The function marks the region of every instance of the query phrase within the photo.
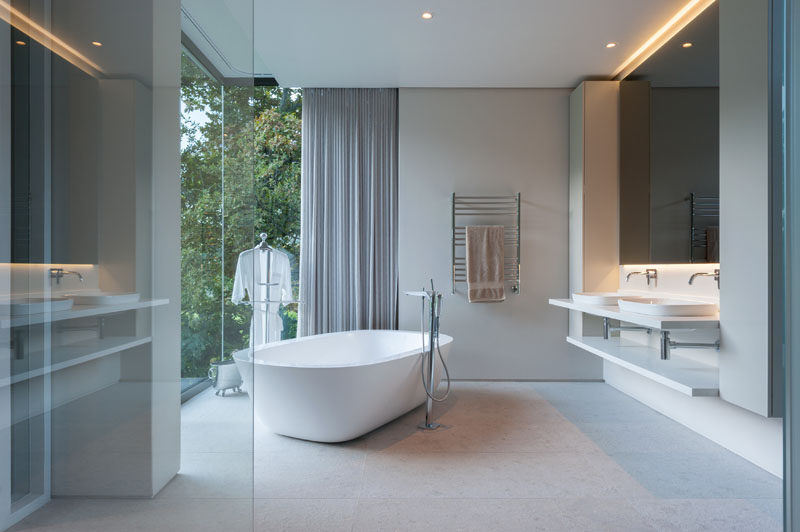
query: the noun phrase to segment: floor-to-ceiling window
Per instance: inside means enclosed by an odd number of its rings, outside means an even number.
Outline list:
[[[211,360],[219,357],[222,347],[222,202],[223,136],[222,127],[223,105],[223,87],[189,54],[183,51],[181,59],[181,328],[181,366],[182,392],[205,380]]]
[[[268,245],[289,255],[292,273],[292,293],[279,308],[278,317],[282,323],[281,339],[296,337],[297,326],[297,263],[300,245],[300,170],[302,91],[271,86],[248,87],[218,79],[187,51],[183,51],[181,68],[181,257],[182,269],[181,292],[181,361],[182,391],[191,393],[192,387],[205,384],[211,365],[250,345],[252,302],[236,305],[231,298],[239,253],[256,245],[259,234],[266,233]],[[247,114],[253,112],[255,117],[253,136],[255,145],[254,154],[248,151],[249,136],[239,134]],[[254,181],[247,179],[247,172],[253,167]]]
[[[287,254],[290,258],[293,296],[279,308],[279,316],[283,323],[282,339],[296,338],[297,334],[298,304],[298,264],[301,243],[300,222],[302,99],[302,89],[271,87],[256,87],[255,105],[256,109],[255,132],[256,145],[255,158],[256,230],[265,233],[271,245]]]

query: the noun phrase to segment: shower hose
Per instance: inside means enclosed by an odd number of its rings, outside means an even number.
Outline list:
[[[444,369],[447,382],[447,387],[443,396],[436,398],[435,391],[432,386],[429,387],[430,382],[426,384],[425,369],[427,356],[429,353],[425,346],[425,300],[423,299],[421,319],[422,347],[422,353],[421,374],[423,386],[426,394],[429,398],[436,402],[443,402],[448,398],[451,388],[451,382],[447,366],[440,349],[439,334],[439,315],[441,308],[441,298],[436,303],[433,297],[431,300],[431,311],[436,312],[432,334],[432,341],[434,342],[436,351]],[[432,373],[429,380],[433,380],[434,376]],[[436,354],[431,355],[436,357]]]

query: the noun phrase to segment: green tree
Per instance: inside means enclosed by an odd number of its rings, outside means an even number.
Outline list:
[[[256,233],[263,231],[268,234],[270,244],[288,253],[292,264],[293,300],[298,298],[298,263],[300,248],[300,218],[302,107],[302,93],[301,89],[279,88],[264,88],[256,95],[256,107],[259,111],[255,121],[256,158],[255,163]],[[281,315],[284,325],[283,338],[296,337],[297,325],[297,304],[281,307]]]
[[[233,305],[230,300],[238,253],[254,245],[259,232],[267,232],[272,245],[284,249],[295,258],[299,256],[301,122],[302,94],[300,90],[269,87],[222,86],[202,70],[187,54],[183,54],[181,93],[181,162],[182,298],[181,305],[182,335],[182,377],[204,377],[211,361],[249,345],[250,307]],[[296,330],[296,306],[282,309],[285,337],[292,337]]]

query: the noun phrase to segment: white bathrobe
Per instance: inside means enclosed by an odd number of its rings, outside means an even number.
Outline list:
[[[289,257],[283,252],[274,249],[269,251],[256,248],[246,250],[239,255],[234,281],[232,300],[233,304],[240,304],[244,299],[246,293],[253,306],[253,311],[250,334],[250,347],[280,340],[283,327],[283,323],[279,315],[280,301],[292,301],[291,269]],[[268,257],[270,257],[270,279],[266,279]],[[266,282],[272,284],[268,293]]]

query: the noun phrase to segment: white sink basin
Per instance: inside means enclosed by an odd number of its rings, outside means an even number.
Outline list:
[[[622,297],[618,302],[620,310],[635,313],[656,316],[678,316],[687,317],[710,316],[715,315],[718,311],[718,306],[714,303],[707,303],[688,300],[657,298],[634,298]]]
[[[621,297],[619,293],[613,292],[574,292],[571,299],[576,303],[606,306],[616,306],[619,298]]]
[[[73,301],[71,299],[60,297],[54,298],[28,298],[8,301],[4,303],[9,307],[10,314],[15,315],[40,314],[48,310],[52,312],[62,311],[71,309],[73,305]]]
[[[137,293],[120,293],[106,292],[91,290],[81,292],[77,292],[73,294],[68,294],[68,297],[74,301],[76,305],[85,305],[98,306],[134,303],[140,301],[140,295]]]

